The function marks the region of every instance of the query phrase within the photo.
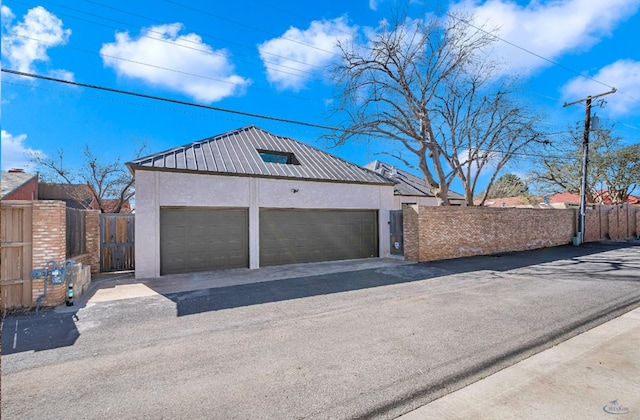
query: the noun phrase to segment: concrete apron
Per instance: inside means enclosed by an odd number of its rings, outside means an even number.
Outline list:
[[[608,322],[457,391],[447,395],[401,417],[404,420],[433,419],[539,419],[543,418],[574,419],[640,418],[640,362],[638,358],[640,345],[640,308]]]
[[[82,306],[87,303],[98,303],[124,299],[128,299],[213,288],[225,287],[285,279],[363,270],[387,267],[413,263],[402,259],[390,258],[369,258],[363,259],[297,264],[267,267],[256,269],[236,269],[194,273],[168,275],[157,278],[135,279],[132,273],[97,278],[92,284],[90,290],[80,300],[76,305]]]

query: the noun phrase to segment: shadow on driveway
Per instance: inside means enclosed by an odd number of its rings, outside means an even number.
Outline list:
[[[77,319],[77,311],[58,313],[54,312],[52,308],[43,308],[36,315],[35,311],[17,314],[6,315],[2,323],[2,354],[6,355],[29,351],[41,351],[63,347],[72,346],[80,335],[75,323]]]
[[[29,351],[41,351],[74,345],[80,334],[77,328],[78,312],[86,306],[87,302],[96,291],[105,285],[99,280],[122,278],[124,283],[133,278],[133,272],[126,273],[121,272],[117,273],[103,273],[94,277],[88,291],[80,298],[76,300],[74,306],[66,307],[64,303],[59,308],[49,307],[41,308],[37,314],[35,310],[23,311],[15,311],[4,314],[2,322],[2,354],[6,355]],[[113,284],[113,279],[109,284]]]
[[[499,271],[503,272],[556,261],[566,261],[566,265],[580,264],[580,259],[593,254],[615,249],[640,246],[640,243],[615,242],[607,243],[587,244],[581,247],[565,246],[487,256],[481,256],[380,268],[261,282],[224,287],[217,287],[185,292],[160,293],[177,304],[177,316],[190,315],[205,312],[330,294],[398,284],[457,274],[486,270]],[[573,267],[565,276],[584,276],[592,279],[600,274],[602,270],[579,273]],[[616,270],[621,263],[614,261],[603,261],[602,271]],[[530,275],[543,275],[547,270],[541,268],[534,271]],[[559,267],[555,265],[548,273],[557,272]],[[638,281],[638,277],[631,277],[633,281]]]
[[[176,303],[177,316],[182,316],[220,310],[365,289],[417,281],[449,275],[486,270],[504,272],[541,264],[563,261],[561,265],[535,267],[526,275],[535,276],[558,276],[561,271],[564,277],[624,281],[639,281],[637,276],[615,276],[615,272],[626,268],[622,262],[599,259],[597,255],[593,257],[598,263],[598,271],[590,263],[590,271],[584,273],[579,264],[588,257],[608,250],[640,247],[640,242],[587,243],[580,247],[566,246],[488,256],[481,256],[414,264],[403,264],[387,267],[292,278],[223,287],[206,288],[194,291],[178,292],[155,291]],[[40,351],[73,345],[80,335],[75,323],[78,311],[84,306],[79,302],[68,311],[57,312],[48,307],[37,314],[33,312],[6,314],[2,324],[2,353],[6,355],[28,351]],[[123,283],[136,281],[123,276]],[[152,289],[154,282],[144,283]],[[259,271],[247,275],[260,275]],[[176,280],[167,275],[166,280]]]

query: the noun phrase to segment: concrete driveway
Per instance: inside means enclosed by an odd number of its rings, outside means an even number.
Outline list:
[[[377,267],[260,281],[260,271],[231,274],[240,280],[232,285],[200,278],[202,288],[179,290],[180,276],[134,282],[154,292],[144,296],[90,301],[71,312],[64,310],[4,319],[3,325],[2,416],[13,418],[393,418],[491,374],[628,311],[640,306],[640,245],[620,243],[557,248],[513,254],[419,264],[392,263]],[[258,282],[241,280],[250,275]]]

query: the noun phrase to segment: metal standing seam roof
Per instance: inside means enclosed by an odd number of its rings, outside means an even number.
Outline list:
[[[366,168],[394,181],[396,184],[394,188],[394,194],[404,196],[422,196],[433,197],[435,196],[425,180],[405,171],[396,168],[386,163],[376,160],[364,166]],[[448,195],[450,199],[464,199],[464,196],[450,190]]]
[[[127,166],[133,170],[159,170],[232,175],[300,179],[352,183],[393,184],[391,180],[375,172],[349,162],[301,142],[286,137],[278,136],[254,126],[249,126],[151,155],[128,162]],[[293,154],[300,164],[286,164],[263,162],[258,150]]]

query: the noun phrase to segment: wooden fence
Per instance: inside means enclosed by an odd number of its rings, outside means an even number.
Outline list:
[[[86,210],[79,209],[67,208],[66,211],[66,258],[68,259],[87,253],[86,242],[87,233],[86,228]]]
[[[100,267],[101,271],[112,271],[131,270],[135,268],[134,240],[135,214],[101,214],[100,223]]]
[[[30,307],[32,303],[32,284],[30,276],[32,268],[32,222],[33,208],[31,202],[19,202],[13,203],[4,201],[1,207],[1,258],[0,267],[2,298],[2,310],[17,308]]]

